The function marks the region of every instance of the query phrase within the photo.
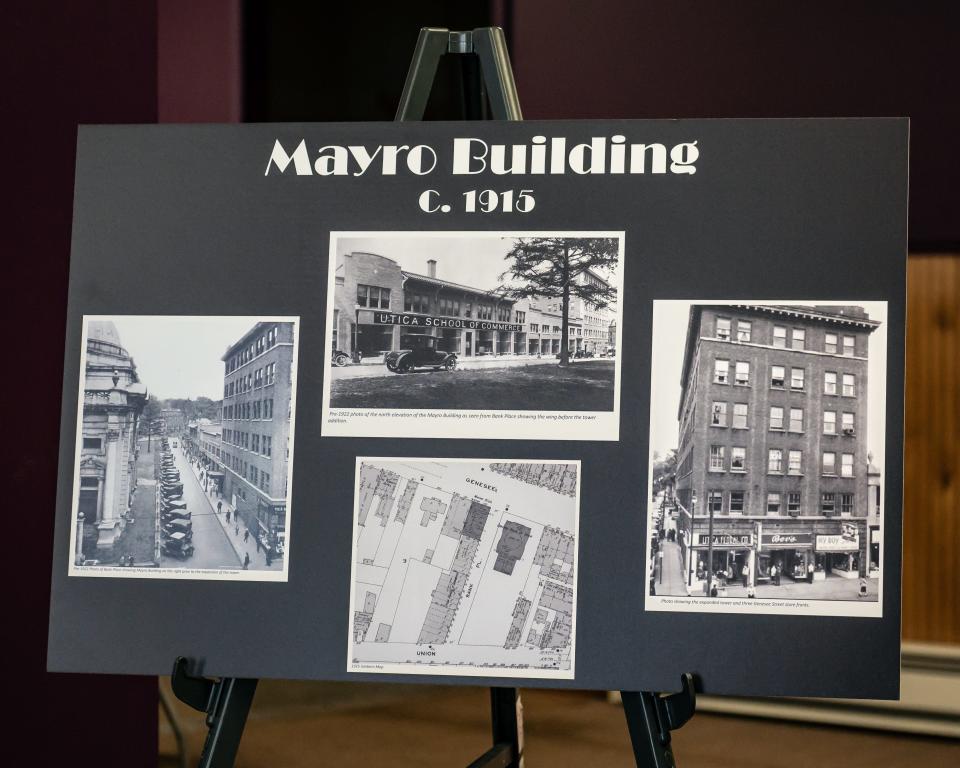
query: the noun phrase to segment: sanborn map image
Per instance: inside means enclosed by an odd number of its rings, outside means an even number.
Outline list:
[[[574,679],[577,530],[579,510],[579,462],[380,458],[357,458],[357,464],[348,670],[358,672],[477,675]]]

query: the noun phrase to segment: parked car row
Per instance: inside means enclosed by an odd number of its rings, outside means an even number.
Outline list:
[[[191,514],[183,500],[183,484],[179,471],[176,467],[168,440],[164,437],[161,441],[161,451],[158,481],[158,485],[162,546],[163,554],[181,559],[188,559],[194,552]]]

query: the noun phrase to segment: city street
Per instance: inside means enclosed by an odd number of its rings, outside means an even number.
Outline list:
[[[241,568],[241,562],[210,505],[208,499],[180,449],[172,449],[175,464],[180,473],[183,484],[183,499],[186,503],[188,511],[192,512],[194,555],[185,561],[161,555],[161,567],[168,568],[235,569]]]

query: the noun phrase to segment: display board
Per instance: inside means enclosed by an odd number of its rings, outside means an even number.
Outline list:
[[[164,675],[177,655],[192,656],[214,676],[460,683],[635,690],[670,690],[681,672],[695,671],[706,693],[884,698],[898,695],[908,121],[902,119],[763,120],[82,127],[79,133],[48,665],[54,671]]]

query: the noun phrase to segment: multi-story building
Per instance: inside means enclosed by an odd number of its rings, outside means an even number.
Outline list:
[[[181,434],[184,430],[186,426],[186,421],[184,413],[179,409],[162,409],[160,417],[164,425],[165,433],[172,436]]]
[[[208,419],[202,418],[196,423],[196,446],[200,463],[205,472],[204,481],[208,489],[211,483],[219,493],[223,493],[226,474],[222,458],[222,440],[223,424],[212,422]]]
[[[436,336],[438,349],[455,353],[463,359],[491,355],[556,355],[561,349],[562,306],[559,299],[542,297],[514,300],[492,290],[468,286],[437,278],[437,260],[428,260],[428,274],[424,275],[404,270],[393,259],[365,252],[352,252],[338,257],[335,278],[335,295],[332,334],[333,348],[353,356],[358,350],[366,361],[380,361],[386,352],[402,349],[409,344],[411,335]],[[612,310],[598,307],[572,296],[568,310],[568,348],[572,353],[582,349],[598,354],[606,351]],[[590,271],[577,276],[580,281],[605,281]]]
[[[339,256],[336,269],[334,319],[332,332],[334,348],[352,355],[359,350],[365,360],[382,360],[384,353],[404,349],[405,337],[420,335],[436,337],[438,349],[455,353],[463,357],[525,353],[526,343],[523,318],[514,312],[514,302],[485,289],[471,287],[437,278],[435,260],[428,261],[428,275],[422,275],[404,270],[392,259],[370,253],[354,252]]]
[[[527,343],[526,349],[516,349],[517,354],[525,354],[533,356],[548,356],[557,355],[561,350],[562,327],[562,308],[559,300],[545,298],[540,296],[517,300],[515,307],[515,314],[524,327],[523,335]],[[568,349],[572,354],[582,347],[582,317],[575,315],[571,309],[568,313]]]
[[[285,532],[290,423],[291,417],[294,341],[294,324],[289,322],[260,322],[228,348],[222,359],[225,363],[220,460],[224,468],[223,494],[229,499],[249,530],[267,547],[277,552],[282,548]],[[198,440],[202,448],[204,437],[200,434]]]
[[[605,353],[610,345],[610,325],[615,316],[612,305],[600,307],[589,301],[573,296],[570,302],[570,315],[575,315],[582,318],[582,348],[586,351],[598,356]],[[592,270],[585,270],[577,275],[577,282],[582,284],[609,285],[609,281]]]
[[[694,305],[690,312],[681,382],[677,484],[678,526],[690,587],[708,570],[741,573],[745,564],[752,579],[765,580],[772,564],[786,577],[818,580],[832,575],[854,577],[867,570],[868,523],[871,507],[868,491],[867,406],[868,341],[878,324],[857,306],[774,306],[746,305]]]
[[[124,527],[136,484],[136,465],[138,420],[147,399],[145,386],[139,380],[134,360],[122,345],[116,326],[110,321],[89,321],[87,330],[79,468],[78,514],[82,516],[82,556],[94,558],[112,548]]]

